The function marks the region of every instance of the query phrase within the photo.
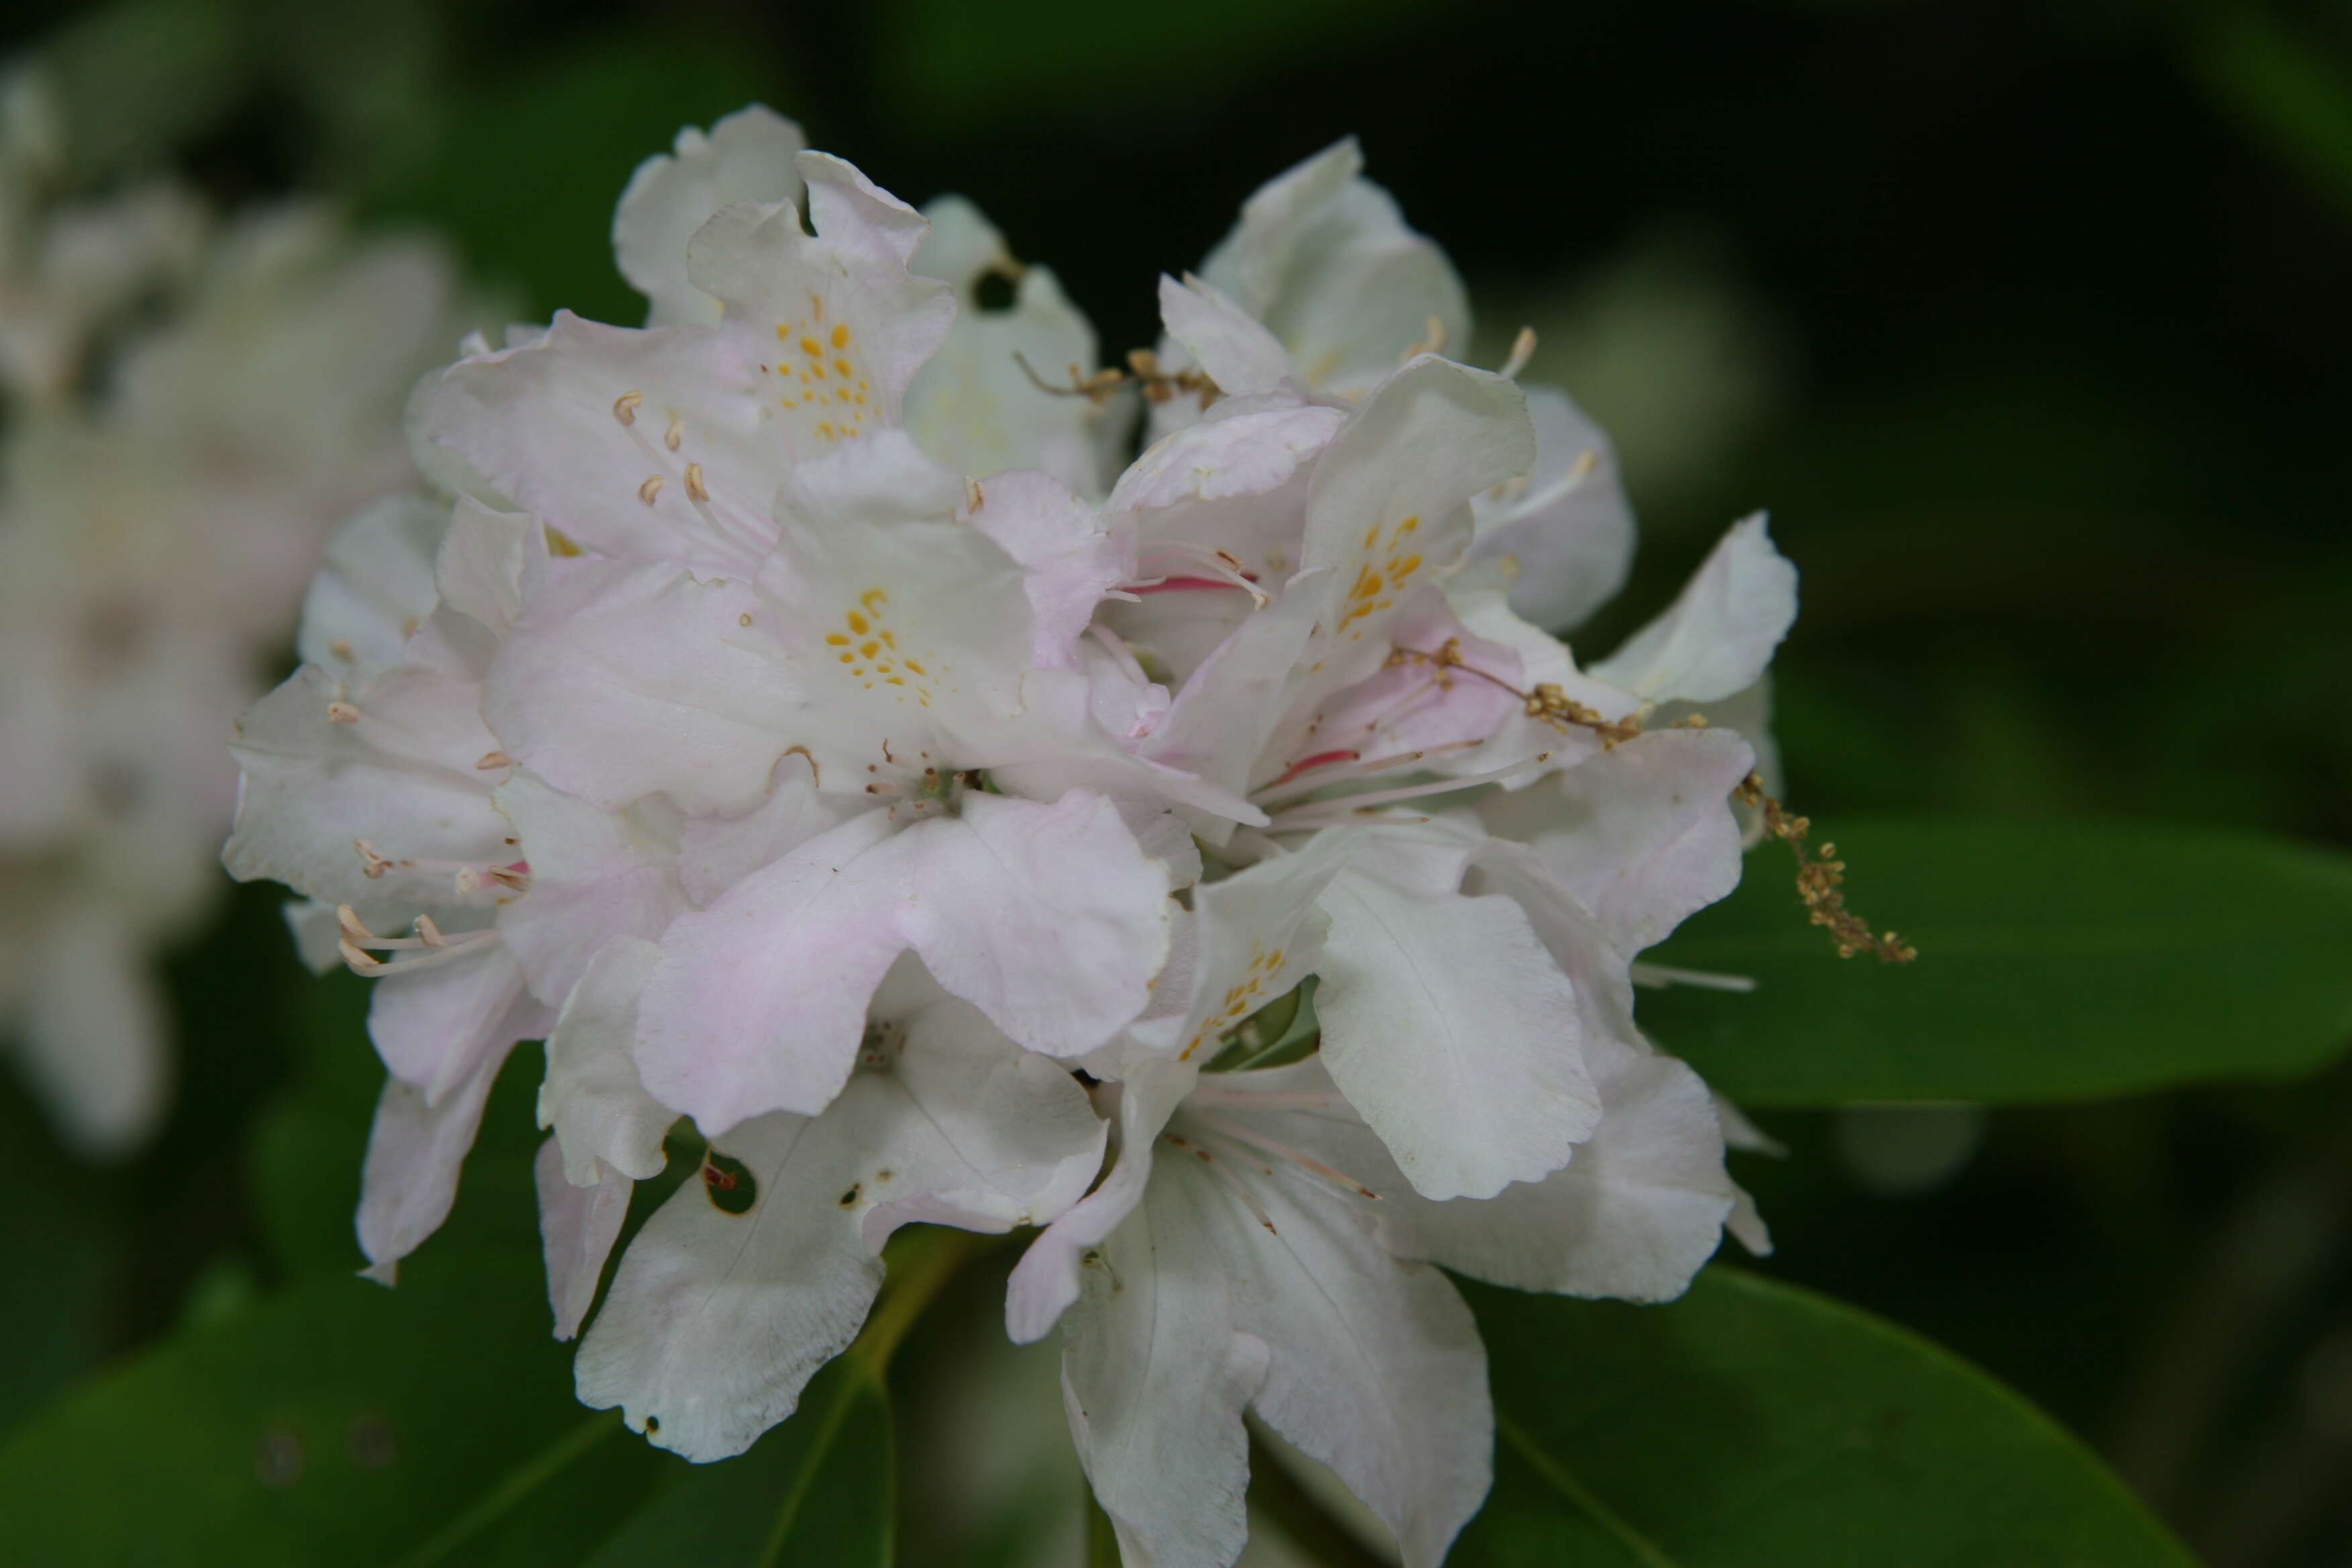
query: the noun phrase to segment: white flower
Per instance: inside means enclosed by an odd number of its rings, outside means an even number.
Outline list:
[[[947,284],[958,306],[954,324],[909,385],[893,389],[892,415],[872,416],[903,424],[927,455],[962,474],[983,475],[1013,468],[1043,468],[1087,496],[1100,496],[1126,422],[1092,400],[1045,394],[1023,368],[1024,362],[1046,376],[1091,374],[1097,353],[1091,327],[1063,294],[1049,269],[1015,261],[1003,237],[968,200],[946,195],[927,205],[918,249],[898,258],[916,278]],[[804,186],[798,161],[806,149],[799,126],[755,105],[717,122],[708,134],[689,127],[679,133],[674,153],[649,158],[636,171],[616,210],[613,238],[622,271],[650,300],[649,327],[721,322],[723,290],[711,280],[710,264],[689,261],[689,246],[698,230],[722,208],[740,202],[768,206],[822,199]],[[839,370],[830,389],[805,372],[796,341],[755,346],[791,361],[794,382],[784,390],[807,409],[847,404],[854,425],[871,405],[843,398]],[[845,325],[836,305],[835,320],[806,322],[824,364],[836,358],[834,329]],[[980,290],[990,279],[1005,285],[1011,297],[1003,310],[983,309]],[[864,368],[863,350],[847,360]]]
[[[853,1340],[881,1282],[880,1246],[895,1227],[915,1220],[996,1232],[1057,1215],[1087,1191],[1100,1164],[1105,1129],[1070,1074],[997,1034],[971,1005],[945,995],[917,965],[902,960],[875,999],[854,1074],[822,1115],[768,1114],[738,1126],[723,1143],[752,1185],[748,1206],[722,1205],[701,1180],[685,1184],[634,1239],[579,1358],[579,1392],[591,1406],[622,1405],[631,1426],[692,1460],[735,1455],[793,1410],[806,1379]]]
[[[1755,519],[1734,528],[1675,604],[1611,658],[1586,665],[1517,611],[1572,619],[1622,581],[1632,533],[1602,440],[1564,400],[1440,355],[1468,326],[1459,281],[1340,146],[1261,191],[1197,280],[1162,282],[1167,370],[1137,361],[1161,437],[1107,486],[1091,335],[1041,269],[1017,269],[979,215],[950,201],[919,215],[763,110],[746,110],[640,168],[614,221],[622,268],[653,301],[646,329],[557,321],[451,366],[420,393],[414,426],[457,506],[391,505],[352,524],[310,596],[304,668],[247,718],[234,871],[281,879],[328,907],[344,961],[379,979],[370,1028],[391,1072],[368,1157],[361,1237],[379,1278],[446,1215],[492,1078],[517,1038],[546,1035],[538,1187],[557,1334],[581,1330],[580,1395],[694,1460],[737,1454],[793,1409],[807,1378],[859,1331],[897,1226],[1044,1226],[1013,1276],[1007,1322],[1024,1342],[1065,1324],[1065,1383],[1076,1447],[1131,1563],[1228,1565],[1243,1547],[1247,1410],[1334,1470],[1393,1530],[1408,1563],[1436,1563],[1487,1489],[1493,1424],[1477,1330],[1441,1268],[1524,1289],[1656,1300],[1678,1293],[1729,1228],[1760,1247],[1762,1227],[1723,1167],[1728,1111],[1634,1025],[1635,957],[1737,881],[1754,748],[1687,715],[1753,700],[1794,608],[1794,574]],[[589,1322],[634,1184],[664,1170],[681,1115],[708,1141],[704,1164],[634,1240]],[[1313,1017],[1315,1055],[1274,1067],[1240,1059],[1258,1018]],[[977,309],[987,276],[1018,282],[1003,311]]]
[[[435,247],[406,241],[358,245],[324,212],[295,206],[237,219],[207,238],[194,199],[162,187],[94,209],[30,205],[10,153],[0,161],[0,372],[11,395],[0,491],[0,895],[14,908],[46,911],[0,977],[0,1026],[22,1036],[25,1065],[70,1140],[91,1152],[121,1152],[144,1138],[164,1109],[170,1075],[166,1012],[151,970],[154,952],[192,928],[219,891],[212,857],[230,816],[236,774],[220,743],[288,634],[332,519],[407,475],[400,416],[410,384],[458,334],[450,265]],[[142,288],[171,282],[162,323],[134,330],[115,319]]]
[[[1173,363],[1196,362],[1227,394],[1267,391],[1286,382],[1319,397],[1358,402],[1412,353],[1467,348],[1471,317],[1464,287],[1439,247],[1409,228],[1389,194],[1361,177],[1362,154],[1349,137],[1270,182],[1244,204],[1240,221],[1185,287],[1163,281],[1162,300]],[[1633,520],[1608,438],[1559,387],[1537,386],[1528,394],[1538,450],[1536,461],[1475,499],[1477,535],[1471,558],[1507,563],[1512,608],[1538,626],[1561,628],[1580,621],[1622,585],[1633,549]],[[1175,399],[1157,406],[1161,427],[1185,417],[1186,404]],[[1509,375],[1535,346],[1524,333]]]
[[[303,624],[302,645],[329,648],[328,667],[308,663],[244,716],[233,749],[243,775],[235,826],[221,858],[233,877],[279,880],[336,915],[337,948],[355,970],[380,976],[372,998],[369,1033],[389,1069],[363,1176],[359,1239],[380,1279],[446,1218],[490,1088],[514,1043],[546,1034],[553,1010],[534,995],[514,949],[503,939],[501,898],[531,886],[532,868],[493,792],[514,771],[480,719],[481,668],[510,619],[531,531],[524,519],[462,502],[457,513],[419,501],[388,503],[359,514],[340,531]],[[373,583],[408,584],[411,596],[365,594],[347,574],[352,563],[370,565]],[[373,663],[386,647],[399,649],[391,664]]]
[[[1488,1199],[1433,1203],[1415,1193],[1321,1063],[1203,1075],[1193,1045],[1228,1022],[1231,997],[1274,993],[1327,961],[1317,900],[1352,848],[1328,837],[1304,853],[1274,858],[1195,890],[1192,972],[1182,1000],[1132,1033],[1118,1097],[1121,1148],[1100,1187],[1042,1232],[1013,1274],[1007,1306],[1012,1335],[1027,1342],[1064,1321],[1066,1402],[1078,1451],[1130,1563],[1230,1564],[1244,1539],[1245,1408],[1333,1470],[1391,1528],[1408,1564],[1435,1563],[1486,1495],[1492,1438],[1484,1355],[1469,1312],[1433,1263],[1524,1289],[1649,1300],[1675,1295],[1711,1251],[1735,1204],[1712,1098],[1686,1068],[1641,1047],[1607,1043],[1595,1058],[1605,1116],[1564,1171]]]
[[[1516,787],[1604,752],[1675,701],[1711,702],[1751,689],[1794,613],[1794,575],[1754,520],[1735,528],[1674,607],[1590,672],[1503,603],[1510,574],[1483,564],[1477,510],[1503,518],[1518,547],[1549,560],[1592,562],[1629,542],[1630,522],[1594,532],[1592,512],[1498,501],[1547,460],[1522,395],[1510,381],[1418,353],[1339,408],[1303,390],[1297,359],[1212,284],[1161,283],[1168,330],[1220,383],[1242,387],[1152,446],[1114,488],[1109,510],[1139,537],[1139,603],[1108,607],[1104,617],[1176,687],[1169,716],[1142,744],[1146,754],[1225,785],[1271,814],[1274,840],[1341,822],[1368,822],[1381,830],[1324,895],[1334,925],[1322,998],[1325,1064],[1425,1196],[1485,1196],[1560,1168],[1601,1111],[1580,1051],[1575,982],[1516,899],[1465,891],[1465,879],[1488,830],[1475,820],[1427,822],[1401,803],[1491,781]],[[1252,299],[1273,299],[1271,279],[1328,264],[1332,289],[1360,289],[1370,310],[1388,296],[1362,280],[1427,279],[1433,248],[1398,226],[1386,199],[1349,198],[1348,217],[1314,191],[1355,177],[1353,147],[1346,143],[1255,197],[1225,253],[1260,258],[1222,273]],[[1622,560],[1559,578],[1585,595],[1622,577]],[[1747,747],[1724,734],[1739,767],[1709,797],[1717,809],[1750,767]],[[1281,223],[1326,238],[1277,244]],[[1203,836],[1223,844],[1232,826],[1195,820]],[[1574,411],[1548,398],[1555,435]]]

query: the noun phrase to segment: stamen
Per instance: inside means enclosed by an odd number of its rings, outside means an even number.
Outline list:
[[[1656,988],[1676,985],[1738,993],[1753,993],[1759,983],[1751,976],[1693,970],[1671,966],[1635,963],[1628,967],[1633,984]]]
[[[1317,753],[1294,763],[1266,787],[1272,789],[1287,783],[1305,772],[1338,763],[1360,761],[1360,752],[1351,749],[1339,749]]]
[[[1323,788],[1414,765],[1434,755],[1468,751],[1487,743],[1483,740],[1467,740],[1445,742],[1362,761],[1340,761],[1324,764],[1320,776],[1310,780],[1299,778],[1294,787],[1285,787],[1285,781],[1303,772],[1306,763],[1294,764],[1284,775],[1251,793],[1253,803],[1264,805],[1312,794]],[[1322,753],[1326,756],[1353,755],[1360,757],[1359,753]]]
[[[1597,468],[1599,460],[1596,450],[1587,448],[1580,452],[1565,473],[1530,499],[1525,499],[1524,480],[1520,481],[1521,488],[1512,499],[1518,510],[1533,512],[1552,505],[1581,486]]]
[[[1231,552],[1192,543],[1171,541],[1156,542],[1139,563],[1139,571],[1159,574],[1126,585],[1129,590],[1140,593],[1171,591],[1179,588],[1238,588],[1251,595],[1255,607],[1264,607],[1269,598]],[[1170,563],[1200,569],[1206,576],[1171,574],[1161,569]]]
[[[1569,697],[1554,683],[1538,683],[1531,692],[1523,692],[1507,682],[1466,662],[1460,650],[1459,638],[1450,637],[1435,651],[1396,647],[1388,658],[1390,666],[1427,662],[1442,668],[1459,668],[1521,699],[1526,715],[1564,731],[1573,726],[1588,729],[1599,737],[1605,750],[1641,734],[1651,705],[1646,704],[1633,714],[1616,721],[1606,720],[1596,710]]]
[[[348,967],[365,977],[406,973],[446,962],[501,940],[494,927],[452,938],[444,935],[427,915],[418,915],[415,924],[417,936],[405,938],[379,938],[360,921],[350,905],[337,906],[339,951]],[[377,959],[365,950],[371,948],[385,951],[420,950],[417,957],[391,962]]]
[[[975,514],[982,510],[984,500],[984,493],[979,480],[967,475],[964,479],[966,508],[967,514]]]
[[[635,410],[644,401],[642,392],[632,390],[624,394],[614,402],[613,410],[615,418],[624,427],[635,425]]]
[[[1106,405],[1111,397],[1132,380],[1149,401],[1162,404],[1180,393],[1196,395],[1204,411],[1222,393],[1202,371],[1189,368],[1170,374],[1160,370],[1154,352],[1138,348],[1127,355],[1128,373],[1108,366],[1087,376],[1076,363],[1067,366],[1068,385],[1058,385],[1043,378],[1019,350],[1013,356],[1036,388],[1050,395],[1085,396],[1098,408]]]
[[[673,453],[678,450],[682,442],[683,429],[682,418],[676,411],[672,411],[663,439],[665,447]]]
[[[1523,325],[1516,335],[1507,359],[1498,373],[1504,379],[1515,379],[1525,369],[1537,347],[1537,335],[1531,326]]]
[[[1362,1197],[1378,1200],[1379,1194],[1362,1184],[1330,1166],[1244,1124],[1220,1117],[1215,1119],[1202,1118],[1221,1136],[1235,1140],[1279,1158],[1286,1160],[1309,1173]]]
[[[1503,779],[1549,762],[1549,751],[1482,773],[1432,780],[1394,789],[1344,795],[1311,802],[1290,812],[1276,815],[1267,826],[1270,831],[1286,831],[1299,827],[1328,826],[1346,821],[1349,816],[1384,805],[1478,786]]]
[[[455,872],[454,886],[457,895],[462,900],[492,886],[501,887],[519,892],[527,892],[531,885],[528,861],[518,861],[507,866],[461,866]],[[425,863],[425,868],[445,868],[446,864]]]
[[[690,462],[686,465],[684,472],[684,483],[688,498],[695,501],[709,501],[709,494],[704,483],[702,466],[698,462]]]
[[[636,493],[640,500],[649,507],[654,505],[664,482],[662,476],[655,475],[647,478],[639,487]]]
[[[1187,1097],[1187,1105],[1193,1109],[1228,1109],[1255,1110],[1347,1111],[1350,1109],[1345,1098],[1336,1090],[1258,1090],[1234,1086],[1231,1081],[1204,1081]]]
[[[1210,1151],[1178,1133],[1162,1133],[1163,1140],[1179,1150],[1192,1153],[1218,1176],[1270,1234],[1279,1235],[1269,1216],[1237,1174],[1215,1159]]]
[[[512,765],[513,759],[502,751],[495,750],[487,752],[473,764],[478,771],[492,771]]]
[[[361,717],[360,710],[346,700],[331,700],[327,710],[327,715],[331,722],[341,724],[356,723]]]
[[[1406,349],[1401,358],[1401,363],[1423,353],[1443,353],[1446,346],[1448,335],[1444,321],[1433,313],[1425,317],[1425,329],[1423,336]]]

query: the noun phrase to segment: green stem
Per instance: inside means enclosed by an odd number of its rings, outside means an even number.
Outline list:
[[[945,1226],[924,1226],[901,1231],[886,1248],[887,1280],[884,1289],[865,1326],[845,1354],[861,1362],[877,1379],[885,1373],[898,1345],[929,1303],[965,1264],[999,1238]]]

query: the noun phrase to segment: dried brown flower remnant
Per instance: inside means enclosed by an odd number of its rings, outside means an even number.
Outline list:
[[[1762,810],[1766,834],[1788,845],[1798,861],[1796,888],[1808,910],[1811,923],[1828,929],[1841,958],[1849,958],[1865,950],[1874,952],[1883,963],[1908,963],[1917,956],[1916,948],[1892,931],[1874,934],[1868,924],[1846,906],[1841,886],[1846,863],[1835,858],[1835,844],[1824,842],[1816,852],[1808,853],[1809,817],[1790,815],[1766,791],[1760,776],[1751,773],[1733,794],[1736,799]]]
[[[1628,741],[1643,732],[1643,716],[1637,713],[1617,721],[1606,720],[1600,712],[1567,696],[1563,689],[1554,683],[1539,683],[1530,691],[1523,692],[1495,676],[1468,664],[1462,655],[1459,637],[1448,637],[1436,650],[1394,647],[1387,661],[1389,665],[1428,664],[1437,670],[1440,686],[1449,683],[1446,670],[1460,669],[1509,692],[1523,702],[1527,715],[1564,731],[1573,726],[1589,730],[1598,736],[1605,749]]]
[[[1845,905],[1842,886],[1844,862],[1835,858],[1834,844],[1822,844],[1816,855],[1808,850],[1809,818],[1792,815],[1766,792],[1761,778],[1751,772],[1734,793],[1735,799],[1762,811],[1767,834],[1788,845],[1798,860],[1797,888],[1812,924],[1828,929],[1842,958],[1870,950],[1884,963],[1908,963],[1916,957],[1916,948],[1891,931],[1877,934]],[[1606,750],[1644,733],[1645,711],[1612,721],[1570,697],[1555,683],[1540,683],[1526,693],[1465,661],[1458,638],[1450,637],[1434,651],[1396,647],[1390,655],[1389,665],[1427,664],[1436,670],[1441,684],[1449,679],[1447,672],[1458,668],[1511,692],[1523,701],[1527,715],[1564,731],[1573,726],[1592,731]],[[1706,728],[1705,715],[1694,712],[1676,721],[1676,727]]]
[[[1017,350],[1013,357],[1035,386],[1051,395],[1085,396],[1099,407],[1130,381],[1139,387],[1147,401],[1163,403],[1181,394],[1195,396],[1203,411],[1221,395],[1220,390],[1207,374],[1194,367],[1163,372],[1153,350],[1139,348],[1129,352],[1127,371],[1107,366],[1087,376],[1076,364],[1069,365],[1067,384],[1057,384],[1044,378]]]

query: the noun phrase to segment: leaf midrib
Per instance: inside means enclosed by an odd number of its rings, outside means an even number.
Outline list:
[[[1495,1416],[1496,1431],[1548,1485],[1626,1549],[1646,1568],[1679,1568],[1675,1560],[1603,1502],[1553,1458],[1540,1449],[1522,1427],[1498,1409]]]

